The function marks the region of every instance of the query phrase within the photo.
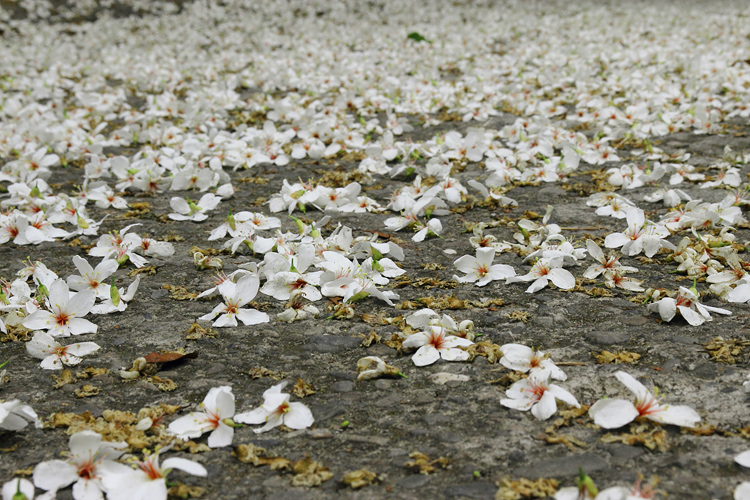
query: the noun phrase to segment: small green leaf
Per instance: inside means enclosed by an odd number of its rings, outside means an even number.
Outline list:
[[[361,291],[351,296],[347,302],[348,303],[352,303],[357,302],[364,299],[370,295],[370,293],[365,291]]]
[[[417,42],[425,41],[429,43],[433,43],[417,32],[413,32],[407,35],[407,39],[409,39],[413,40]]]

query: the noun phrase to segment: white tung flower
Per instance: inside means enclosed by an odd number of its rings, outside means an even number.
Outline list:
[[[731,311],[721,308],[713,307],[704,305],[699,302],[699,296],[691,289],[680,287],[679,292],[676,298],[666,297],[654,303],[648,304],[648,310],[652,312],[658,312],[662,320],[668,322],[672,320],[678,312],[691,326],[698,326],[712,319],[709,313],[712,312],[725,315],[731,315]]]
[[[480,247],[476,249],[476,258],[468,255],[458,258],[454,263],[457,269],[466,275],[462,277],[454,275],[454,280],[465,283],[476,283],[477,286],[484,286],[492,281],[505,279],[515,275],[515,271],[511,266],[502,264],[492,265],[495,254],[495,248]]]
[[[99,350],[100,346],[93,342],[84,342],[72,344],[64,346],[54,340],[52,336],[45,332],[37,331],[31,340],[26,345],[28,353],[34,357],[42,360],[41,364],[42,368],[53,370],[63,369],[63,365],[77,365],[82,361],[82,357],[93,353]]]
[[[214,448],[231,445],[233,439],[234,431],[232,419],[235,411],[235,399],[230,386],[223,386],[210,389],[200,406],[203,411],[191,413],[172,422],[166,430],[185,440],[199,437],[206,432],[212,431],[208,441],[208,446]]]
[[[563,257],[555,257],[551,258],[539,258],[526,275],[518,276],[512,276],[506,279],[506,283],[525,282],[534,281],[525,292],[529,293],[533,293],[542,289],[548,285],[549,281],[561,289],[570,289],[575,287],[575,278],[571,273],[562,267],[563,261]]]
[[[402,344],[402,348],[418,348],[412,359],[416,366],[424,366],[432,364],[442,357],[447,361],[466,361],[469,357],[469,353],[459,348],[461,346],[468,346],[474,343],[467,339],[448,334],[445,328],[441,326],[429,326],[427,330],[410,335]]]
[[[254,410],[236,415],[234,421],[245,424],[266,424],[262,427],[254,430],[255,434],[265,432],[283,424],[292,429],[305,429],[313,424],[314,418],[308,407],[302,403],[296,402],[289,402],[290,395],[281,392],[288,382],[283,382],[266,390],[263,395],[264,401],[262,405]]]
[[[662,424],[669,424],[693,428],[701,419],[695,410],[687,406],[664,405],[660,404],[656,397],[642,384],[630,375],[622,371],[617,371],[615,375],[619,381],[625,385],[635,396],[635,402],[621,399],[602,399],[593,404],[589,410],[589,414],[597,425],[607,429],[619,428],[631,422],[637,417],[642,416]]]
[[[561,400],[570,405],[580,409],[580,406],[575,397],[568,391],[554,384],[549,384],[550,371],[546,371],[539,374],[534,374],[513,384],[506,392],[507,398],[500,401],[503,406],[524,411],[529,411],[539,420],[545,420],[552,416],[557,410],[557,399]]]
[[[507,368],[532,375],[549,372],[549,378],[564,381],[568,378],[563,371],[558,367],[554,363],[545,353],[520,344],[505,344],[500,348],[504,356],[500,359],[500,363]]]

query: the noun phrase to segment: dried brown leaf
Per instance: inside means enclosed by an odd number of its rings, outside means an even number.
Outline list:
[[[6,325],[7,333],[0,333],[0,342],[4,343],[18,341],[23,342],[27,342],[31,340],[32,336],[32,331],[26,328],[21,325]]]
[[[505,313],[504,316],[505,317],[512,321],[519,322],[527,323],[531,318],[531,314],[527,312],[518,310],[507,313]]]
[[[632,446],[639,445],[643,446],[651,450],[657,450],[663,452],[669,449],[667,438],[667,432],[662,428],[645,424],[631,424],[630,431],[619,435],[608,433],[601,438],[601,442],[610,443],[618,442]]]
[[[406,337],[403,333],[399,332],[394,332],[388,340],[381,342],[385,345],[392,348],[397,350],[401,350],[402,344],[406,339]]]
[[[244,183],[261,185],[266,184],[269,180],[268,178],[262,177],[256,177],[250,176],[252,177],[242,177],[235,180],[239,183]]]
[[[333,477],[329,469],[320,463],[313,460],[308,455],[306,458],[294,463],[293,470],[295,474],[291,480],[291,485],[296,486],[312,487],[319,486]]]
[[[192,454],[204,453],[212,450],[207,444],[203,443],[197,443],[191,440],[184,442],[176,441],[173,449],[176,451],[186,451]]]
[[[193,340],[204,338],[216,338],[218,335],[218,331],[214,329],[210,328],[206,328],[197,323],[192,323],[191,327],[186,331],[182,333],[186,335],[186,339]]]
[[[433,473],[436,469],[436,465],[446,470],[450,466],[451,460],[446,457],[440,457],[434,460],[430,460],[429,456],[418,451],[414,451],[408,456],[413,460],[407,461],[404,465],[405,467],[425,475]]]
[[[419,288],[431,289],[435,288],[450,289],[458,287],[459,283],[454,280],[443,280],[431,277],[426,277],[418,278],[413,280],[405,276],[400,278],[400,281],[395,283],[395,288],[402,288],[408,286]]]
[[[523,478],[516,480],[505,479],[503,479],[499,490],[495,495],[495,500],[514,500],[551,497],[556,493],[559,482],[555,479],[541,478],[534,480]]]
[[[162,287],[168,290],[170,298],[177,300],[191,300],[196,298],[198,294],[190,292],[185,288],[181,286],[175,286],[166,284]]]
[[[365,469],[361,469],[346,473],[340,481],[354,489],[360,488],[374,483],[380,480],[378,475]]]
[[[590,406],[586,405],[583,405],[579,408],[572,408],[565,410],[561,410],[559,413],[560,417],[553,421],[551,425],[546,428],[545,432],[552,435],[560,428],[564,427],[568,427],[580,421],[578,419],[587,415]]]
[[[638,353],[625,351],[617,351],[613,352],[602,350],[600,354],[591,353],[599,365],[600,364],[617,364],[622,363],[633,364],[637,364],[642,356]]]
[[[286,373],[274,371],[263,367],[249,369],[248,374],[254,379],[256,379],[264,377],[268,377],[274,380],[280,380],[286,377]]]
[[[157,272],[157,267],[152,265],[150,266],[144,266],[140,268],[136,268],[128,272],[128,276],[131,277],[142,274],[147,275],[155,275]]]
[[[155,385],[160,390],[165,392],[169,392],[173,391],[177,389],[177,384],[171,379],[159,377],[155,375],[145,379],[149,382]]]
[[[224,254],[226,255],[231,254],[231,249],[217,249],[212,247],[206,248],[201,248],[197,246],[193,246],[190,250],[190,255],[192,255],[199,252],[205,256],[215,256]]]
[[[374,329],[372,329],[367,337],[362,341],[361,345],[364,347],[369,347],[373,342],[377,343],[381,343],[382,337],[376,333]]]
[[[576,447],[583,448],[587,447],[586,443],[583,442],[572,436],[561,434],[553,433],[544,437],[547,444],[563,444],[568,447],[571,451],[575,451]]]
[[[719,336],[714,338],[711,342],[704,344],[704,348],[709,352],[712,360],[728,364],[736,364],[738,360],[737,357],[741,355],[747,345],[750,345],[750,341],[735,338],[725,340],[723,337]]]
[[[302,398],[308,395],[314,394],[316,391],[313,385],[303,381],[301,378],[297,378],[297,380],[291,391],[293,393],[298,397]]]
[[[204,488],[196,486],[189,486],[182,483],[178,481],[177,485],[173,486],[168,489],[168,497],[177,497],[185,499],[190,498],[196,498],[200,497],[204,495],[206,491]]]
[[[65,369],[61,371],[59,376],[52,375],[56,383],[53,386],[54,389],[57,389],[66,385],[74,383],[78,380],[76,378],[73,374],[70,369]]]
[[[481,356],[486,357],[489,363],[493,364],[497,362],[503,355],[499,345],[493,343],[489,340],[481,341],[465,347],[459,347],[470,354],[468,361],[473,361],[476,356]]]
[[[76,373],[75,376],[78,380],[86,379],[109,373],[109,369],[105,368],[96,368],[89,366],[83,370]]]
[[[98,395],[100,392],[100,388],[87,384],[76,390],[75,389],[74,393],[78,398],[91,397]]]

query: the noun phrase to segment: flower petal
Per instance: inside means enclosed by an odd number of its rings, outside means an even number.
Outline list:
[[[222,422],[220,422],[218,427],[208,436],[208,446],[211,448],[217,448],[231,445],[232,443],[234,432],[234,428],[227,425]]]
[[[539,420],[545,420],[551,417],[557,410],[557,405],[555,397],[549,390],[546,390],[538,402],[532,406],[531,413]]]
[[[293,429],[303,429],[311,426],[314,422],[314,418],[309,408],[302,403],[294,402],[289,404],[289,411],[284,415],[283,419],[284,425]]]
[[[162,465],[162,469],[177,469],[193,475],[203,477],[207,476],[207,470],[201,464],[185,459],[176,457],[172,457],[163,461]]]
[[[639,414],[632,402],[621,399],[601,399],[592,405],[589,410],[589,414],[594,421],[596,425],[606,429],[613,429],[621,427],[633,421]]]
[[[648,389],[631,375],[623,371],[619,371],[614,374],[616,378],[632,392],[635,396],[638,401],[643,401],[649,393]]]
[[[71,484],[79,478],[76,466],[61,460],[53,460],[39,463],[34,469],[33,478],[34,485],[39,488],[45,490],[57,490],[65,487]]]
[[[440,357],[440,353],[434,346],[430,345],[424,345],[419,348],[412,358],[413,363],[417,366],[426,366],[435,363]]]
[[[741,453],[734,458],[735,462],[744,467],[749,468],[750,468],[750,450],[748,450]]]
[[[270,414],[267,410],[262,407],[259,407],[253,410],[235,415],[233,419],[236,422],[246,424],[260,424],[265,422]]]
[[[664,424],[679,425],[677,426],[692,428],[701,421],[700,415],[692,408],[688,406],[674,405],[665,405],[662,411],[647,415],[647,418]]]

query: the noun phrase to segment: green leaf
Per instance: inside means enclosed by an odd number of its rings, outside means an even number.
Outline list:
[[[417,42],[425,41],[429,43],[433,43],[417,32],[413,32],[407,35],[407,39],[409,39],[413,40]]]
[[[348,303],[352,303],[357,302],[364,299],[370,295],[370,293],[365,291],[361,291],[351,296],[347,302]]]

